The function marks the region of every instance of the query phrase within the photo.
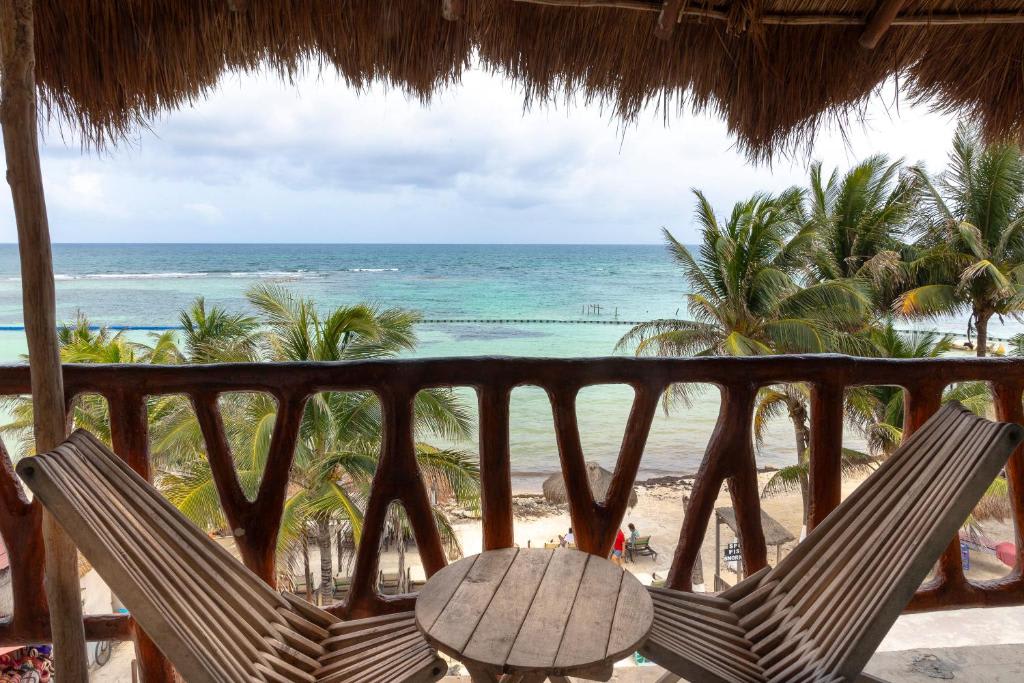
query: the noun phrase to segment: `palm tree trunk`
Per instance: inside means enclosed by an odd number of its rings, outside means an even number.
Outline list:
[[[977,347],[976,351],[977,357],[987,357],[988,323],[992,314],[985,312],[976,312],[975,313],[977,340]]]
[[[321,581],[320,592],[323,604],[326,604],[333,599],[333,566],[330,519],[317,520],[317,540],[320,557]]]
[[[787,400],[789,414],[793,424],[797,453],[797,463],[806,466],[809,455],[810,434],[808,424],[808,413],[805,404],[801,401],[791,398]],[[802,500],[802,519],[801,540],[806,532],[809,515],[809,484],[807,475],[803,474],[800,477],[800,485]]]
[[[787,400],[788,410],[794,429],[795,443],[797,451],[797,457],[798,463],[802,463],[809,446],[809,440],[808,415],[806,407],[802,401],[791,398]]]
[[[301,537],[302,541],[303,569],[304,573],[303,575],[306,587],[305,594],[307,601],[311,601],[312,596],[311,579],[311,574],[309,560],[309,553],[308,536],[304,530]]]
[[[809,518],[809,481],[807,476],[801,474],[800,479],[800,486],[803,506],[803,510],[801,536],[801,540],[806,531]]]

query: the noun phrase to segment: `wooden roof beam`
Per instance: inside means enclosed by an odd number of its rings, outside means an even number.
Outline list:
[[[466,0],[442,0],[442,13],[444,18],[449,21],[459,21],[464,18],[466,6],[465,7]]]
[[[866,49],[873,49],[892,25],[898,14],[905,4],[907,0],[883,0],[870,17],[865,28],[858,41],[861,46]]]
[[[680,18],[680,14],[685,0],[665,0],[658,17],[655,29],[655,35],[659,38],[666,40],[672,36]]]

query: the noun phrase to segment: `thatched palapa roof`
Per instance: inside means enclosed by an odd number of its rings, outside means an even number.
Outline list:
[[[781,545],[796,540],[796,537],[779,522],[761,510],[761,523],[766,545],[771,546]],[[739,528],[734,508],[729,507],[715,508],[716,518],[726,524],[733,533],[739,536]]]
[[[157,113],[188,104],[207,93],[225,70],[269,66],[287,77],[296,74],[304,64],[335,69],[353,86],[385,81],[423,98],[457,79],[475,58],[483,68],[500,71],[521,85],[529,103],[570,96],[603,102],[628,121],[650,102],[658,103],[667,116],[680,108],[719,112],[747,152],[761,158],[794,141],[808,141],[823,117],[845,119],[885,80],[896,75],[909,97],[930,97],[943,109],[967,114],[993,136],[1020,135],[1024,122],[1024,0],[434,0],[36,0],[37,70],[45,112],[79,123],[89,141],[102,144]]]
[[[591,493],[596,501],[605,501],[613,477],[613,473],[602,467],[596,462],[591,461],[586,463],[586,471]],[[564,477],[562,472],[556,472],[545,479],[542,485],[542,489],[545,499],[552,503],[559,504],[566,504],[568,500]],[[627,507],[635,507],[638,501],[636,490],[631,489]]]

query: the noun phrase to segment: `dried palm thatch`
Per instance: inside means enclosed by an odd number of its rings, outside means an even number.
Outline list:
[[[1024,126],[1024,0],[398,0],[37,0],[37,73],[45,113],[76,125],[93,145],[113,141],[160,112],[186,105],[207,94],[225,70],[276,69],[287,80],[306,67],[336,69],[349,84],[359,87],[382,81],[422,98],[458,79],[473,60],[520,83],[528,103],[568,98],[604,103],[627,122],[652,101],[667,116],[681,109],[708,110],[722,116],[746,153],[761,159],[797,143],[808,143],[823,120],[846,121],[885,80],[896,77],[911,98],[931,98],[938,108],[967,115],[991,137],[1021,136]],[[442,13],[460,18],[447,22]]]
[[[613,476],[612,472],[608,471],[595,462],[586,462],[586,470],[592,495],[597,502],[604,501]],[[554,504],[564,504],[568,501],[565,483],[562,473],[558,472],[545,479],[542,485],[542,489],[545,499]],[[628,504],[630,508],[635,507],[638,500],[636,492],[634,488],[630,493]]]

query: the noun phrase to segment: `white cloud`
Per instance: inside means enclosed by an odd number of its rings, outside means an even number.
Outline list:
[[[216,224],[223,223],[224,215],[220,208],[210,203],[202,202],[198,203],[187,203],[183,205],[183,208],[198,215],[204,221],[208,224]]]
[[[663,224],[685,240],[693,239],[691,187],[700,187],[720,209],[757,190],[775,191],[806,180],[806,159],[778,161],[772,168],[752,166],[737,152],[721,121],[686,115],[668,124],[653,110],[625,129],[595,107],[580,106],[523,110],[521,96],[496,76],[470,71],[461,85],[439,94],[429,107],[379,87],[359,95],[331,76],[304,78],[293,88],[268,75],[230,76],[213,97],[191,109],[170,113],[131,143],[102,155],[80,155],[77,142],[50,132],[43,151],[43,165],[51,211],[51,228],[56,241],[158,241],[633,242],[657,242]],[[899,111],[879,99],[869,107],[867,127],[823,131],[811,155],[839,168],[878,151],[941,167],[954,123],[911,107]],[[14,239],[13,220],[0,220],[0,240]]]

